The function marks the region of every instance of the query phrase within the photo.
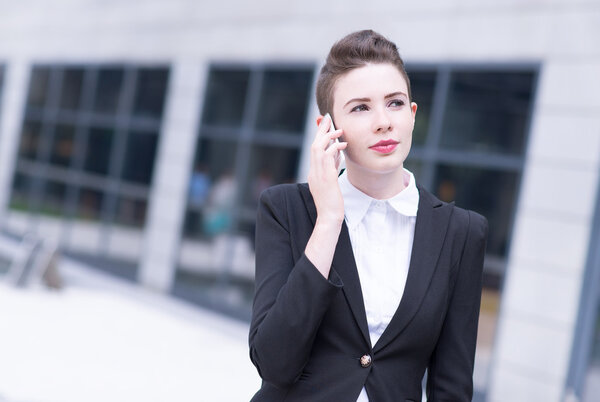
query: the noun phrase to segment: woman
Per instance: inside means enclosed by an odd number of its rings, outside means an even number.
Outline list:
[[[321,115],[331,114],[339,130],[330,132],[330,117],[319,116],[318,129],[312,146],[308,184],[277,185],[263,192],[258,210],[256,234],[256,288],[250,332],[250,356],[264,382],[254,401],[421,401],[421,381],[427,368],[427,393],[429,401],[469,401],[472,396],[472,376],[481,290],[481,278],[488,222],[480,215],[442,202],[415,183],[414,175],[402,167],[410,149],[417,106],[411,99],[409,80],[395,45],[374,31],[359,31],[346,36],[332,47],[317,82],[317,101]],[[344,151],[347,169],[338,177],[336,153]]]

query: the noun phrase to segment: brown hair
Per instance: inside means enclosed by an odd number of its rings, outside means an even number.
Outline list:
[[[318,107],[321,114],[332,113],[333,105],[333,93],[335,84],[340,77],[354,69],[362,67],[370,63],[389,63],[396,67],[405,79],[407,84],[409,101],[412,99],[409,78],[405,70],[403,61],[395,44],[372,30],[363,30],[349,34],[334,44],[330,50],[325,63],[320,72],[316,87],[316,98]]]

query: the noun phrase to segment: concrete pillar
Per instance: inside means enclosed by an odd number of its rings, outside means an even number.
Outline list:
[[[170,290],[173,281],[181,234],[182,222],[184,218],[188,187],[196,145],[197,132],[206,71],[202,63],[188,59],[176,61],[172,66],[162,131],[150,199],[142,254],[140,262],[139,279],[144,286],[165,292]]]
[[[29,64],[26,60],[12,59],[11,63],[4,66],[4,80],[2,92],[0,95],[0,226],[4,225],[6,211],[8,207],[16,158],[18,153],[18,147],[20,138],[20,134],[29,80]]]

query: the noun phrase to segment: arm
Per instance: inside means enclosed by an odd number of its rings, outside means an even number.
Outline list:
[[[473,212],[468,211],[469,220],[467,234],[461,258],[458,264],[455,283],[449,299],[448,309],[436,347],[431,357],[428,369],[427,391],[428,401],[471,401],[473,392],[473,384],[472,379],[482,284],[482,273],[488,227],[487,221],[484,217]]]
[[[329,146],[330,139],[339,137],[342,131],[326,134],[330,122],[326,119],[325,124],[321,124],[311,148],[311,165],[309,173],[309,187],[317,209],[317,220],[304,252],[298,261],[293,261],[287,215],[287,205],[284,192],[267,190],[261,196],[257,217],[256,236],[256,288],[250,332],[250,356],[263,379],[277,386],[285,388],[295,382],[308,360],[314,340],[323,316],[342,284],[336,274],[330,270],[343,219],[343,202],[337,181],[337,169],[335,165],[335,153],[344,148],[345,142]]]

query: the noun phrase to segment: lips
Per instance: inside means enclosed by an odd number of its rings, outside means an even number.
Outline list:
[[[393,152],[399,143],[398,141],[392,140],[383,140],[368,148],[376,151],[377,152],[386,154],[389,153]]]

